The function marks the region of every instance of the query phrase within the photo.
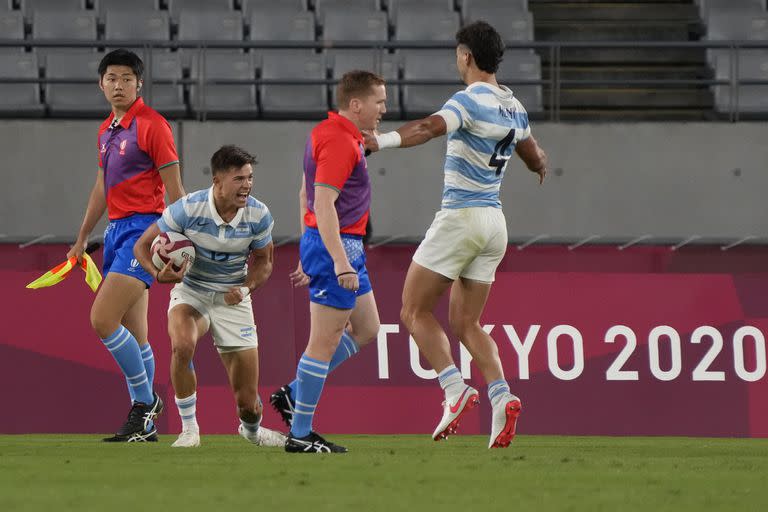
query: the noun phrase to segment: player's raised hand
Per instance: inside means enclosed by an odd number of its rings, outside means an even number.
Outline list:
[[[310,279],[308,275],[304,273],[303,268],[299,260],[296,270],[290,273],[289,276],[294,287],[302,287],[308,285],[310,281]]]
[[[365,149],[371,152],[379,151],[378,143],[376,137],[377,134],[375,130],[362,130],[361,132],[364,138]]]
[[[359,281],[357,273],[348,262],[344,262],[344,264],[335,264],[334,269],[338,283],[342,288],[353,291],[357,291],[359,288]]]
[[[177,283],[181,282],[187,269],[189,264],[188,260],[184,260],[181,268],[177,271],[174,270],[171,261],[167,262],[163,268],[156,274],[156,281],[161,284]]]

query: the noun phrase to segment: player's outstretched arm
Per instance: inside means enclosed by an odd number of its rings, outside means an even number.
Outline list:
[[[546,176],[548,159],[546,154],[541,148],[533,136],[530,136],[524,140],[517,143],[515,149],[518,155],[526,165],[530,171],[539,175],[539,183],[542,184]]]
[[[434,138],[442,136],[447,133],[447,127],[444,117],[437,115],[432,115],[425,118],[409,122],[400,127],[394,131],[381,134],[374,134],[364,133],[366,148],[374,152],[383,149],[397,147],[401,147],[406,148],[423,144]]]
[[[88,243],[88,239],[93,229],[106,210],[106,198],[104,188],[103,172],[100,168],[97,172],[96,181],[90,193],[85,215],[79,231],[77,239],[75,243],[67,254],[67,258],[76,257],[80,260]]]

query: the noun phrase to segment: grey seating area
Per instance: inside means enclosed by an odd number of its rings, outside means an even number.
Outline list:
[[[86,83],[54,83],[45,85],[46,100],[51,115],[55,117],[103,117],[109,110],[109,105],[97,85],[98,65],[104,54],[99,53],[90,53],[74,52],[67,50],[52,49],[46,56],[45,68],[48,78],[59,79],[93,80],[93,86]]]
[[[318,118],[324,116],[328,109],[328,89],[326,85],[318,85],[314,84],[304,85],[265,84],[260,86],[260,101],[262,109],[262,116],[269,119],[304,118]],[[324,55],[315,54],[300,50],[275,50],[261,54],[261,77],[266,80],[305,79],[325,80],[326,76],[327,65]]]
[[[0,112],[4,115],[15,117],[41,117],[44,113],[44,107],[41,102],[40,89],[38,83],[25,83],[23,84],[0,84]],[[0,78],[27,78],[34,79],[38,78],[38,63],[36,54],[7,53],[9,54],[0,54]]]
[[[147,60],[144,93],[155,108],[170,117],[200,117],[301,119],[322,117],[335,103],[335,83],[345,71],[357,68],[371,69],[382,74],[390,83],[409,78],[427,80],[442,78],[457,82],[453,50],[449,49],[461,24],[475,18],[494,17],[505,21],[498,26],[508,41],[532,40],[532,26],[526,0],[493,1],[489,0],[0,0],[0,41],[18,42],[19,46],[0,48],[0,55],[26,56],[23,62],[36,62],[37,75],[16,75],[11,60],[5,72],[12,78],[74,80],[82,83],[0,83],[0,87],[27,95],[18,102],[24,109],[0,108],[1,117],[22,117],[30,115],[102,117],[105,104],[98,91],[81,81],[98,79],[96,72],[85,74],[104,53],[119,46],[128,46]],[[376,43],[393,41],[403,43],[426,41],[445,43],[449,47],[433,53],[446,63],[438,75],[429,76],[404,67],[408,51],[376,47]],[[406,108],[402,84],[388,83],[388,119],[409,115],[422,100],[424,112],[438,108],[446,98],[440,86],[427,84],[410,89],[409,98],[420,97]],[[323,43],[323,47],[300,49],[246,48],[247,43]],[[173,42],[190,45],[207,42],[232,43],[233,48],[207,47],[174,47]],[[72,46],[51,47],[28,44],[32,41],[73,40]],[[258,84],[259,80],[317,80],[317,84]],[[334,44],[339,41],[371,44],[371,48],[342,48]],[[97,43],[91,46],[76,46],[77,41]],[[80,103],[72,99],[82,95]],[[78,113],[74,105],[83,105]]]
[[[253,118],[258,116],[259,110],[256,95],[256,88],[254,84],[218,83],[223,81],[254,80],[256,73],[252,54],[233,50],[225,50],[212,50],[204,54],[197,55],[193,62],[191,73],[191,79],[198,80],[204,75],[211,83],[205,83],[201,85],[192,85],[190,89],[191,106],[194,112],[213,118],[221,117],[228,118]]]
[[[748,117],[750,113],[768,113],[768,96],[766,92],[768,85],[740,85],[737,89],[728,85],[718,85],[714,87],[715,106],[718,112],[724,113],[729,112],[732,107],[738,107],[739,111],[746,112]],[[738,80],[757,80],[768,81],[768,50],[750,50],[740,53],[737,67],[732,68],[729,56],[718,56],[715,60],[715,78],[719,80],[731,80],[733,70],[738,69]]]
[[[744,40],[768,42],[768,14],[765,0],[731,0],[727,2],[720,0],[700,0],[699,4],[707,26],[706,40],[713,41]],[[768,81],[768,49],[741,49],[738,54],[738,62],[731,62],[735,55],[729,48],[709,49],[706,55],[717,80],[761,80]],[[753,85],[740,85],[736,88],[729,85],[712,85],[716,112],[725,113],[734,109],[747,114],[763,114],[768,112],[768,85]]]

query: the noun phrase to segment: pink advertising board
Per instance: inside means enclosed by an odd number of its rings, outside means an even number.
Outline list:
[[[666,247],[637,247],[621,251],[614,246],[581,247],[572,252],[561,246],[530,247],[521,252],[511,246],[497,276],[482,323],[497,343],[511,388],[524,402],[519,431],[526,434],[728,436],[768,437],[768,378],[766,374],[766,334],[768,330],[768,248],[687,247],[675,252]],[[77,273],[53,288],[27,291],[23,286],[63,258],[67,248],[55,245],[26,247],[0,245],[3,327],[0,331],[0,403],[9,414],[0,415],[0,433],[109,432],[118,425],[129,408],[125,385],[113,361],[89,327],[89,309],[93,295]],[[369,267],[382,321],[379,337],[329,377],[315,422],[318,431],[332,433],[430,433],[440,415],[441,390],[399,320],[402,286],[413,246],[377,247],[369,252]],[[287,274],[295,267],[297,247],[278,247],[273,277],[253,298],[260,342],[262,398],[266,399],[273,389],[291,380],[308,335],[307,290],[291,288]],[[201,339],[195,359],[199,385],[198,418],[205,433],[234,433],[236,425],[235,408],[224,372],[209,338]],[[157,360],[156,388],[169,406],[159,422],[161,432],[174,433],[180,425],[168,374],[170,351],[165,319],[169,287],[156,285],[150,292],[150,338]],[[466,378],[481,391],[481,406],[462,423],[462,433],[487,433],[490,413],[483,380],[469,356],[453,339],[456,360]],[[270,426],[280,425],[271,410],[264,421]],[[445,300],[437,316],[447,325]]]

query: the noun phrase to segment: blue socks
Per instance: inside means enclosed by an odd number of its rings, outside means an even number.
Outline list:
[[[345,361],[359,352],[360,348],[353,338],[345,331],[340,338],[340,342],[329,364],[328,374],[336,368]],[[291,396],[295,397],[297,388],[297,379],[288,384],[288,385],[291,390]]]
[[[301,438],[306,436],[311,432],[313,416],[320,397],[325,380],[329,371],[329,363],[310,358],[304,353],[298,363],[294,415],[290,433],[295,437]]]
[[[116,331],[102,341],[114,358],[126,378],[129,388],[133,391],[132,399],[147,404],[152,404],[154,400],[153,392],[138,343],[134,337],[124,326],[120,325]]]
[[[140,351],[150,387],[153,389],[153,383],[155,372],[155,362],[152,349],[149,343],[146,344],[140,347]],[[136,399],[134,390],[126,378],[126,382],[132,404]]]
[[[503,398],[505,394],[510,394],[510,388],[508,384],[505,380],[501,379],[492,382],[488,384],[488,396],[492,406],[495,406],[497,402]]]

